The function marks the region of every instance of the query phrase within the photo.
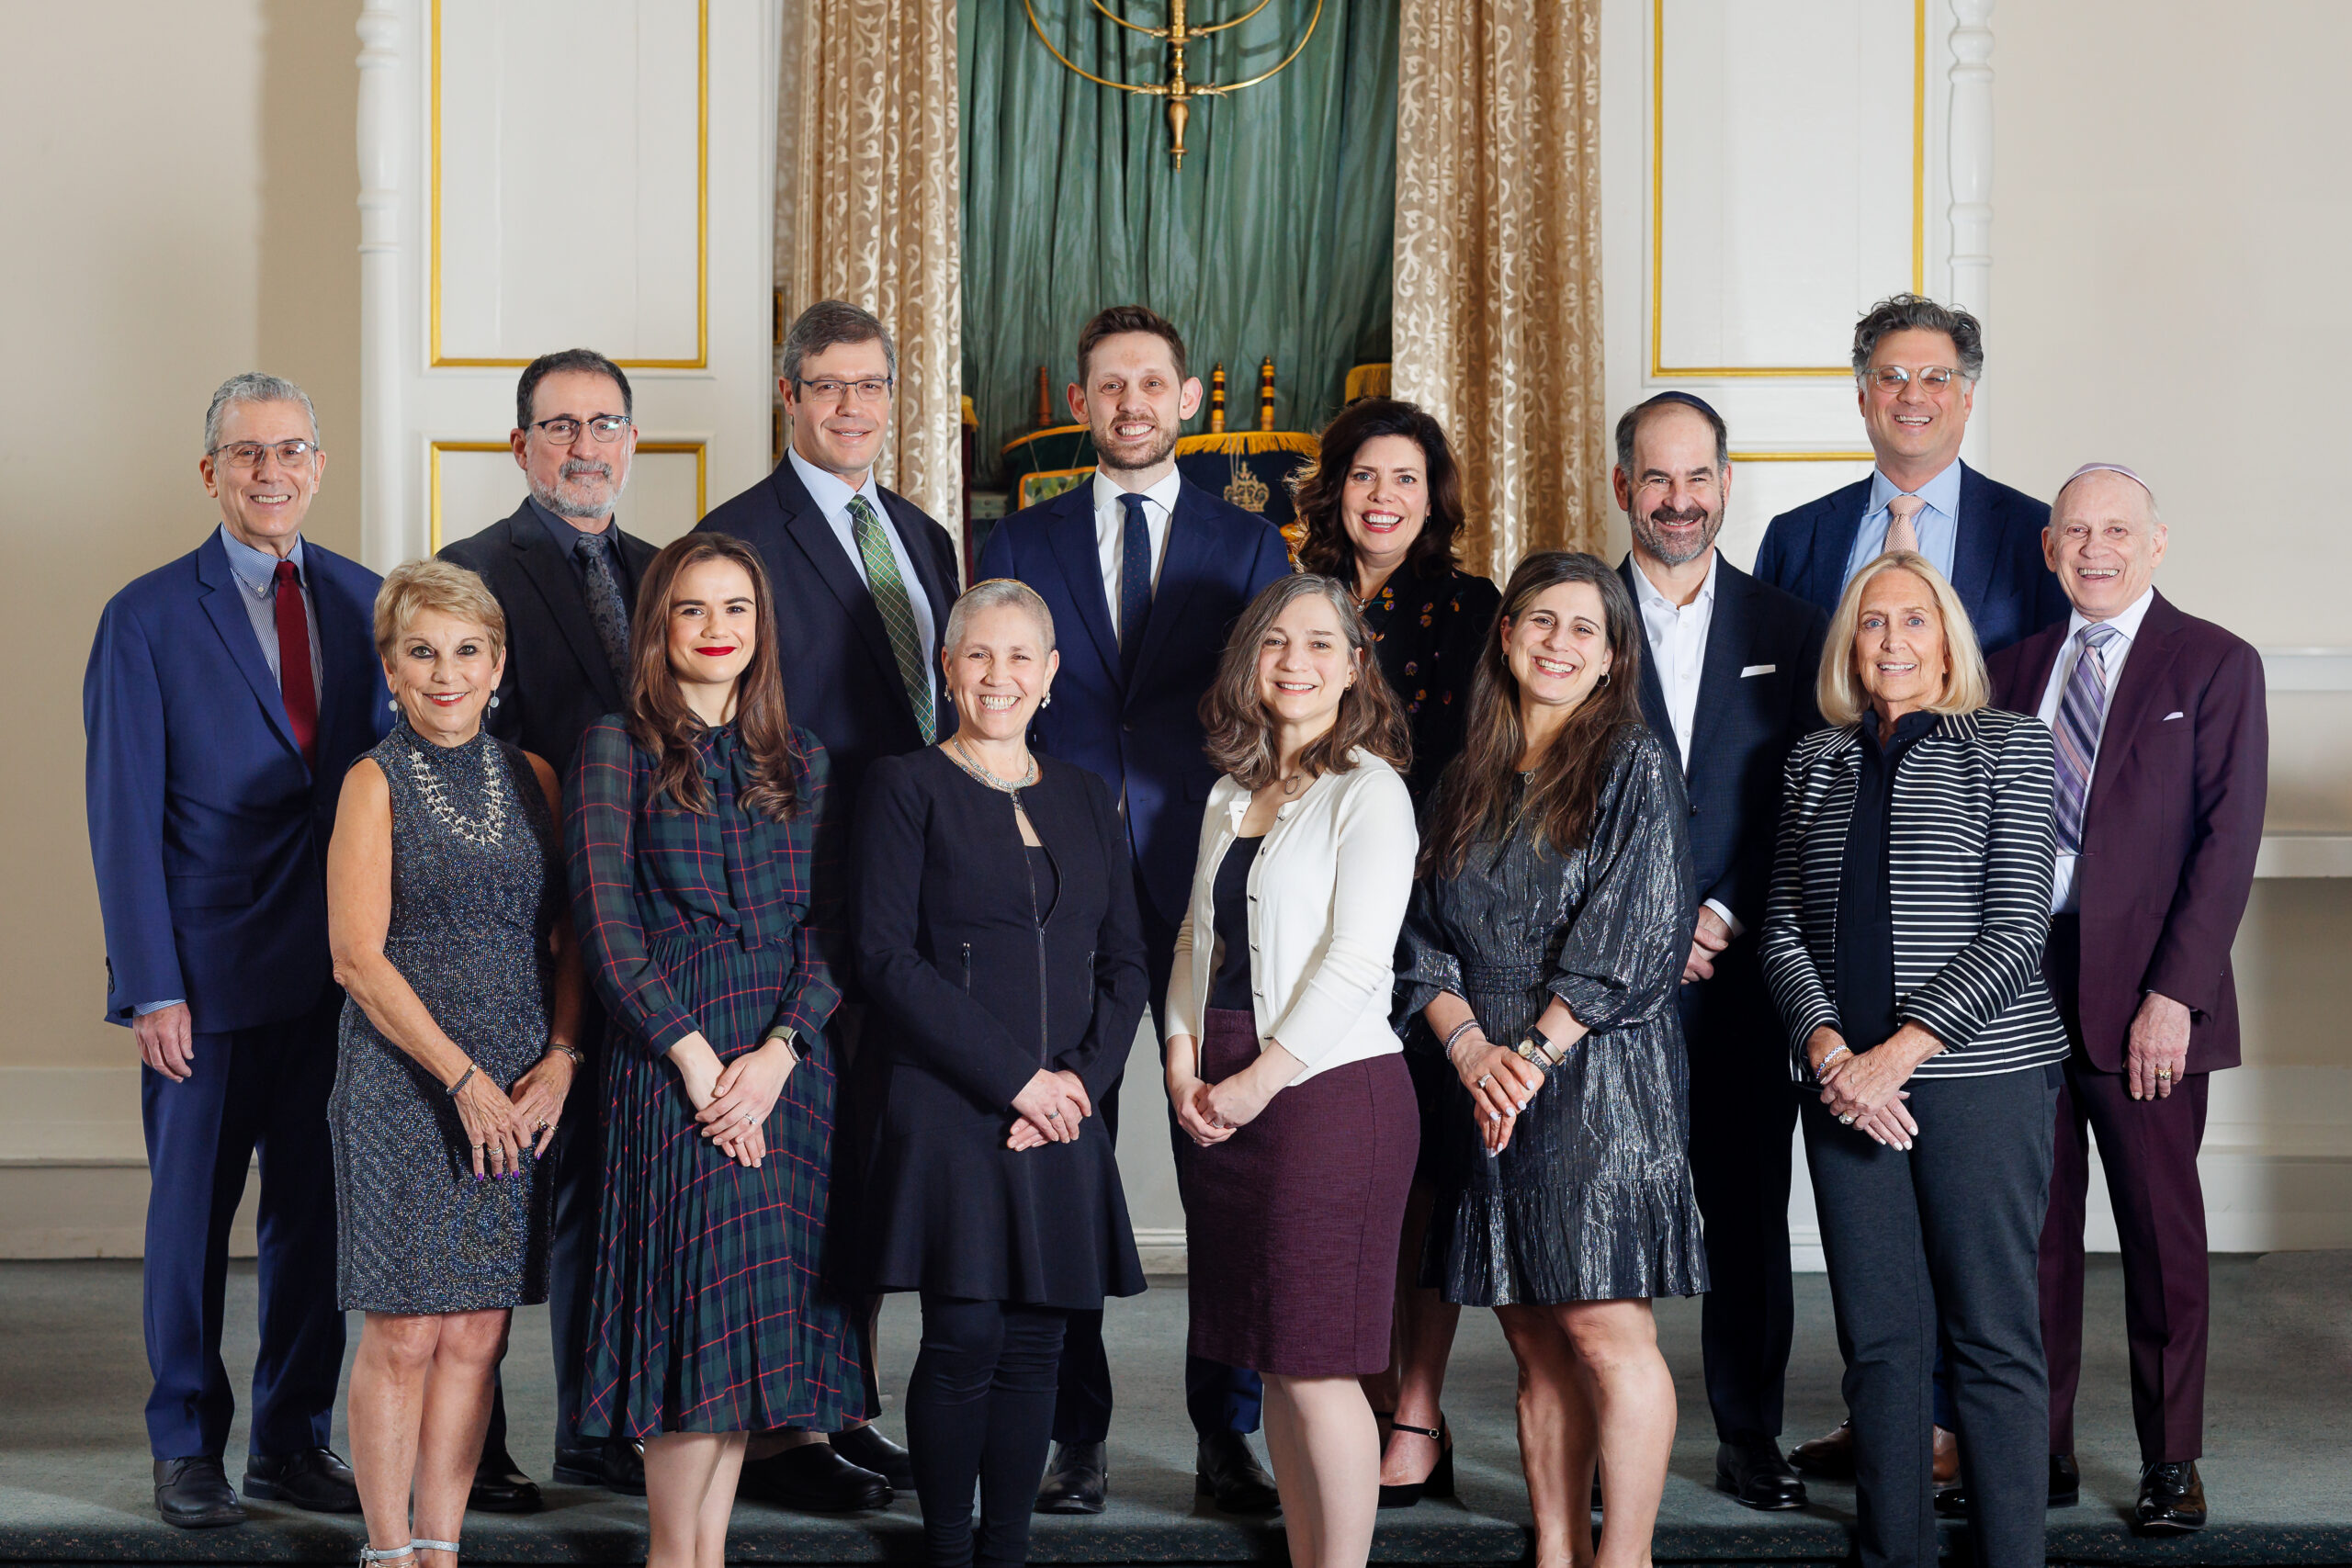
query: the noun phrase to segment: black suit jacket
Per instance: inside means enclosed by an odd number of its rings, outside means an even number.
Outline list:
[[[484,580],[507,618],[507,662],[495,705],[485,716],[492,733],[544,760],[567,784],[579,739],[599,717],[626,711],[626,694],[615,679],[586,608],[577,567],[565,557],[527,499],[512,515],[440,550],[438,558],[473,570]],[[618,533],[622,591],[633,612],[637,587],[657,549],[647,541]]]
[[[2068,615],[2070,605],[2043,559],[2041,536],[2050,516],[2048,505],[1962,465],[1952,582],[1986,655]],[[1867,506],[1871,481],[1866,479],[1772,519],[1757,555],[1753,575],[1834,614],[1845,584],[1845,570]]]
[[[2156,991],[2193,1010],[2187,1071],[2202,1072],[2238,1065],[2241,1037],[2230,953],[2250,892],[2266,814],[2267,750],[2266,684],[2260,656],[2251,645],[2213,623],[2188,615],[2158,593],[2146,613],[2109,706],[2093,768],[2075,879],[2083,935],[2078,996],[2085,1050],[2095,1067],[2111,1073],[2125,1069],[2130,1026],[2145,991]],[[1995,705],[2020,713],[2038,713],[2050,673],[2069,643],[2064,623],[2018,645],[1989,662]]]
[[[924,746],[888,635],[871,592],[786,456],[766,479],[707,513],[694,531],[726,533],[755,547],[763,557],[774,591],[784,685],[792,722],[812,730],[832,759],[834,785],[853,818],[866,767],[877,758],[911,752]],[[906,499],[878,486],[887,517],[906,549],[933,615],[935,635],[944,635],[950,609],[960,590],[955,546],[944,527]],[[933,648],[929,651],[939,735],[951,734],[956,725]]]

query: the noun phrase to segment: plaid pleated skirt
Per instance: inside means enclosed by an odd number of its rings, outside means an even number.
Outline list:
[[[702,1137],[677,1071],[639,1040],[616,1030],[606,1041],[605,1178],[581,1430],[586,1436],[640,1439],[669,1431],[730,1432],[793,1427],[829,1431],[867,1417],[862,1355],[850,1301],[822,1280],[836,1081],[829,1050],[805,1049],[763,1126],[767,1155],[759,1168],[744,1168]],[[758,1045],[793,977],[790,949],[695,937],[655,937],[648,951],[724,1062]]]

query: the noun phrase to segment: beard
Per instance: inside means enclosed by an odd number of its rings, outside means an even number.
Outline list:
[[[1671,568],[1700,558],[1714,543],[1723,523],[1721,512],[1710,513],[1701,508],[1683,511],[1659,507],[1645,517],[1628,510],[1629,530],[1643,550]],[[1663,533],[1660,524],[1684,524],[1698,522],[1703,523],[1696,544],[1685,547],[1671,545]]]
[[[554,483],[543,486],[535,478],[528,482],[532,497],[552,513],[571,521],[592,521],[605,517],[614,511],[626,490],[628,474],[626,470],[615,480],[610,464],[575,460],[565,461]],[[582,486],[575,481],[600,476],[605,482],[601,486]]]
[[[1165,426],[1158,426],[1156,437],[1139,457],[1127,460],[1112,457],[1112,448],[1102,440],[1102,432],[1091,432],[1102,468],[1113,471],[1138,471],[1155,467],[1167,460],[1172,454],[1178,439],[1176,431]],[[1111,423],[1114,427],[1119,421],[1115,419]]]

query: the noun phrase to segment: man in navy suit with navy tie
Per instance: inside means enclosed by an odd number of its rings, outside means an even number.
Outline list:
[[[982,549],[977,578],[1016,578],[1033,587],[1050,607],[1062,661],[1050,706],[1040,710],[1031,741],[1040,751],[1094,769],[1121,802],[1136,872],[1156,1018],[1164,1007],[1175,939],[1189,897],[1204,803],[1217,772],[1205,759],[1198,704],[1211,683],[1230,626],[1259,590],[1292,570],[1284,540],[1270,524],[1182,479],[1173,464],[1176,439],[1203,398],[1175,327],[1143,306],[1117,306],[1100,312],[1080,334],[1077,380],[1066,393],[1073,418],[1089,424],[1099,464],[1089,481],[1003,520]],[[1072,1314],[1063,1354],[1053,1462],[1039,1492],[1039,1511],[1096,1514],[1104,1506],[1112,1391],[1098,1314]],[[1275,1489],[1246,1442],[1259,1422],[1260,1384],[1256,1373],[1187,1358],[1187,1405],[1197,1432],[1199,1481],[1228,1512],[1272,1508]],[[1100,1104],[1105,1126],[1116,1136],[1116,1087]]]
[[[1906,293],[1878,303],[1856,326],[1852,358],[1860,406],[1876,462],[1871,477],[1772,519],[1755,559],[1755,576],[1833,613],[1844,587],[1860,569],[1889,548],[1916,548],[1945,575],[1960,596],[1987,656],[2067,615],[2068,604],[2043,561],[2041,543],[2048,505],[1969,468],[1958,457],[1984,361],[1981,324],[1969,312]]]
[[[225,382],[209,409],[200,474],[221,520],[196,550],[123,588],[105,607],[85,680],[87,816],[106,937],[108,1021],[130,1027],[141,1053],[142,1118],[153,1178],[144,1246],[143,1318],[153,1386],[146,1409],[159,1512],[185,1529],[233,1524],[245,1517],[221,1464],[236,1403],[220,1352],[229,1233],[257,1150],[263,1172],[258,1211],[260,1324],[243,1493],[324,1512],[359,1511],[350,1469],[327,1447],[345,1337],[336,1297],[336,1211],[326,1117],[343,998],[329,957],[323,863],[345,771],[387,731],[386,695],[372,638],[377,575],[302,538],[300,528],[325,468],[311,401],[290,381],[253,373]]]
[[[1620,569],[1639,612],[1650,657],[1641,667],[1644,717],[1681,760],[1689,805],[1697,923],[1678,998],[1690,1060],[1690,1167],[1704,1224],[1711,1281],[1702,1321],[1705,1383],[1719,1440],[1715,1483],[1746,1506],[1767,1510],[1804,1506],[1805,1486],[1778,1450],[1794,1307],[1787,1215],[1796,1112],[1775,1005],[1765,987],[1756,951],[1776,841],[1781,777],[1789,748],[1821,723],[1814,694],[1827,618],[1822,610],[1738,570],[1715,548],[1733,480],[1726,425],[1712,407],[1690,394],[1665,391],[1627,412],[1616,428],[1615,494],[1627,514],[1633,548]]]

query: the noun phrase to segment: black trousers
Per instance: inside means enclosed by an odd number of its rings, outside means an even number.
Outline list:
[[[1978,1568],[2037,1568],[2043,1562],[2049,1393],[2041,1334],[2037,1260],[2051,1179],[2058,1070],[2052,1066],[1971,1077],[1911,1080],[1908,1107],[1921,1129],[1909,1152],[1886,1147],[1841,1124],[1815,1100],[1801,1115],[1822,1230],[1856,1444],[1859,1552],[1864,1568],[1935,1568],[1939,1546],[1931,1497],[1931,1374],[1939,1325],[1951,1348],[1953,1399]]]
[[[1027,1558],[1030,1520],[1047,1455],[1067,1313],[1058,1309],[925,1293],[921,1297],[923,1331],[904,1407],[910,1460],[923,1520],[927,1562],[934,1568],[964,1568],[971,1563],[1021,1565]],[[980,1493],[980,1522],[974,1529],[973,1498],[976,1480]]]

